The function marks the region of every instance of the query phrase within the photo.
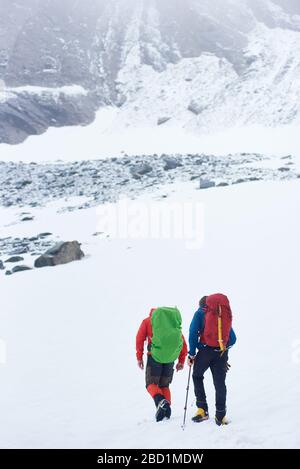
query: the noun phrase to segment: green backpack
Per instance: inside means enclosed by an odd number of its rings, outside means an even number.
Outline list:
[[[175,361],[179,356],[183,345],[182,332],[181,328],[182,322],[181,314],[177,308],[161,307],[156,309],[151,316],[151,322],[153,335],[152,336],[151,354],[154,360],[160,363],[170,363]]]

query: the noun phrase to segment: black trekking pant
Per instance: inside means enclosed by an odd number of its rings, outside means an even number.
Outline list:
[[[204,373],[210,368],[216,393],[216,413],[221,419],[226,413],[226,397],[227,391],[225,382],[226,378],[226,367],[228,359],[228,351],[224,352],[222,356],[221,351],[215,351],[214,348],[206,346],[206,347],[199,349],[195,359],[193,370],[193,378],[196,401],[197,408],[202,408],[208,412],[208,408],[204,386]]]
[[[146,389],[150,384],[154,384],[162,388],[167,387],[171,384],[174,372],[174,362],[170,363],[164,364],[159,363],[154,360],[150,354],[147,359],[146,372]]]

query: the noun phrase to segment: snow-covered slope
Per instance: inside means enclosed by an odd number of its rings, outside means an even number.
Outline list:
[[[129,155],[182,154],[200,154],[227,155],[231,153],[258,153],[269,156],[283,156],[290,154],[297,158],[300,166],[300,141],[299,137],[300,125],[277,126],[273,128],[260,125],[241,126],[237,125],[225,130],[201,135],[183,128],[179,123],[172,122],[159,126],[144,126],[136,121],[134,126],[122,127],[124,115],[120,109],[109,107],[98,110],[95,121],[86,127],[78,126],[59,128],[50,128],[42,135],[29,137],[22,145],[12,145],[4,144],[0,145],[0,160],[4,161],[43,162],[60,160],[67,161],[75,161]]]
[[[169,188],[140,200],[140,207],[147,207],[146,202],[167,202],[204,203],[204,243],[200,249],[187,249],[186,241],[117,239],[91,236],[99,228],[101,210],[91,209],[58,214],[54,205],[36,213],[35,222],[24,224],[11,224],[15,217],[16,208],[0,208],[1,232],[3,236],[32,235],[49,229],[64,239],[79,239],[86,256],[84,260],[64,266],[31,271],[0,278],[0,314],[2,347],[6,344],[7,363],[0,363],[1,402],[0,446],[4,448],[20,447],[167,448],[265,448],[300,447],[298,396],[300,379],[299,346],[299,312],[298,277],[300,224],[295,214],[299,213],[299,180],[284,182],[257,182],[198,192],[191,183]],[[181,430],[187,375],[187,370],[175,376],[173,386],[173,418],[168,422],[156,423],[153,418],[154,406],[145,390],[143,373],[136,367],[134,345],[137,327],[153,305],[177,305],[182,312],[185,335],[201,294],[224,291],[231,299],[238,342],[229,355],[232,367],[228,377],[228,415],[232,421],[228,427],[220,428],[211,420],[198,426],[189,421],[195,410],[192,389],[190,394],[186,432]],[[213,415],[214,396],[209,373],[206,382],[211,411]]]
[[[155,126],[164,118],[170,118],[164,125],[172,125],[174,121],[185,128],[199,134],[221,130],[237,125],[257,124],[267,126],[272,126],[300,122],[300,40],[300,33],[281,29],[270,29],[260,23],[249,35],[249,42],[243,53],[250,64],[243,73],[238,73],[229,61],[212,54],[203,54],[197,58],[186,58],[175,64],[169,64],[164,72],[158,72],[149,66],[141,66],[132,65],[133,59],[120,72],[118,78],[118,89],[127,99],[120,112],[117,124],[122,128],[132,125],[139,126]]]

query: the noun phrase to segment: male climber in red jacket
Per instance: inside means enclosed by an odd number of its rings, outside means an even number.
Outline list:
[[[156,416],[156,420],[160,421],[171,416],[171,395],[169,387],[172,381],[174,370],[174,362],[170,363],[159,363],[152,358],[151,353],[152,332],[151,317],[156,308],[152,308],[148,317],[143,320],[138,330],[136,338],[136,352],[137,362],[140,369],[144,371],[144,360],[143,362],[144,344],[147,339],[147,360],[145,377],[146,379],[146,389],[154,400],[157,409]],[[184,337],[182,334],[183,345],[176,366],[176,371],[179,371],[183,369],[187,353],[187,345]]]

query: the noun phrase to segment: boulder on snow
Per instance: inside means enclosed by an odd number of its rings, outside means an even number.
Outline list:
[[[55,266],[61,264],[65,264],[73,261],[82,259],[85,256],[80,247],[80,243],[77,241],[70,242],[59,242],[53,247],[49,249],[41,256],[36,259],[34,265],[37,268],[49,266]]]
[[[178,159],[170,157],[166,157],[165,159],[164,157],[164,170],[167,171],[175,169],[182,166],[182,164]]]
[[[20,256],[13,256],[9,258],[4,262],[8,263],[8,262],[12,263],[19,262],[24,260],[24,258]]]
[[[216,183],[214,181],[206,179],[200,179],[200,187],[198,188],[202,189],[206,189],[211,188],[216,186]]]
[[[33,270],[31,268],[25,265],[19,265],[12,268],[11,273],[15,273],[29,270]]]

